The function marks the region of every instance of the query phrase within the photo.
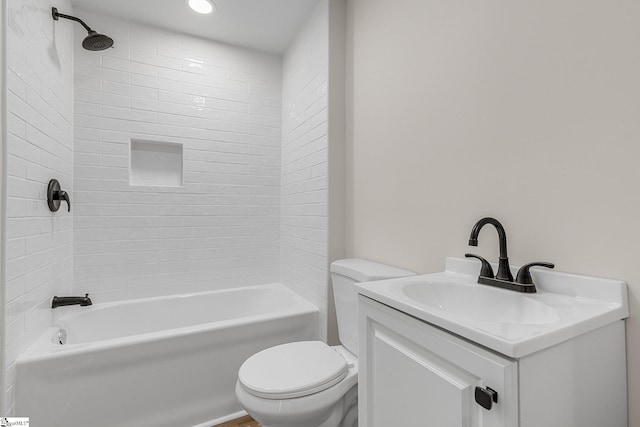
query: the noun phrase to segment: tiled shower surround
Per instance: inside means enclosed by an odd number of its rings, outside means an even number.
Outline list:
[[[74,288],[77,293],[92,292],[100,301],[209,290],[222,287],[278,281],[280,198],[281,58],[131,24],[85,12],[79,12],[94,27],[114,38],[115,48],[100,52],[88,52],[81,48],[82,33],[78,32],[75,44],[74,239]],[[129,185],[129,155],[131,139],[183,144],[183,186],[179,187]]]
[[[283,60],[283,95],[281,209],[281,250],[280,265],[282,282],[320,308],[321,332],[326,333],[328,241],[327,201],[328,197],[328,65],[328,2],[319,2],[293,44],[289,48]]]
[[[90,293],[95,303],[281,281],[320,308],[323,334],[326,324],[327,236],[326,89],[327,1],[321,1],[309,21],[284,56],[271,55],[147,27],[72,8],[69,1],[9,0],[8,55],[8,187],[6,372],[7,414],[13,414],[14,359],[53,322],[50,296]],[[182,187],[129,185],[131,139],[181,144],[183,159]],[[79,46],[86,33],[76,22],[51,20],[50,8],[55,5],[61,12],[78,15],[95,29],[114,38],[114,49],[90,53]],[[56,177],[71,197],[71,211],[48,212],[46,201],[46,183]],[[311,56],[308,49],[319,50]]]
[[[7,131],[6,154],[7,160],[6,241],[5,302],[6,324],[4,333],[6,371],[3,379],[7,392],[6,397],[7,415],[12,412],[15,375],[14,361],[16,357],[53,322],[49,299],[56,293],[66,294],[71,292],[73,275],[73,217],[65,212],[53,216],[47,207],[46,192],[49,179],[56,177],[64,189],[73,195],[73,53],[72,48],[74,29],[69,26],[55,26],[50,13],[50,4],[43,0],[10,0],[7,19]],[[70,0],[57,2],[58,7],[71,8]]]

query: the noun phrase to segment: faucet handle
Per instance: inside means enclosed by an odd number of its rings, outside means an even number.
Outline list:
[[[47,192],[47,201],[49,208],[51,212],[56,212],[59,210],[62,200],[66,202],[68,206],[68,212],[70,212],[70,198],[67,192],[61,190],[60,183],[55,179],[51,179],[48,185]]]
[[[59,191],[57,196],[58,200],[67,202],[68,208],[68,212],[70,212],[70,199],[68,193],[65,191]]]
[[[469,254],[468,252],[465,256],[465,257],[470,258],[475,258],[481,261],[482,264],[481,269],[480,276],[484,277],[495,278],[494,273],[492,267],[488,261],[482,257],[474,254]]]
[[[524,265],[518,270],[515,281],[521,284],[534,284],[529,270],[531,267],[538,266],[552,269],[556,266],[552,263],[544,262],[532,262]]]

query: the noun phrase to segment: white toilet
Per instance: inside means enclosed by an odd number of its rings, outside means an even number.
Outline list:
[[[361,259],[346,259],[332,262],[331,269],[340,341],[342,345],[331,347],[321,341],[309,341],[289,343],[267,349],[253,355],[240,367],[236,384],[236,395],[247,412],[264,427],[357,427],[358,323],[357,293],[353,283],[401,277],[412,276],[413,272]]]

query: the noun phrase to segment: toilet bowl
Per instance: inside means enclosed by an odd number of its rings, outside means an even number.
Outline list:
[[[236,386],[236,394],[246,411],[264,427],[357,427],[357,359],[341,346],[331,347],[320,341],[304,341],[276,346],[256,354],[246,361],[240,369]],[[350,417],[346,416],[350,410],[354,413]],[[268,370],[261,367],[268,366]]]
[[[360,259],[347,259],[333,262],[331,266],[340,341],[343,345],[329,346],[321,341],[294,342],[272,347],[255,354],[244,362],[239,371],[235,389],[237,398],[247,412],[264,427],[357,427],[358,335],[357,295],[354,284],[359,282],[411,276],[413,272]]]

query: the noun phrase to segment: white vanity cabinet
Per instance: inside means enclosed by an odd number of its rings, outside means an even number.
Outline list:
[[[428,323],[364,296],[359,295],[360,330],[359,427],[419,426],[431,427],[627,427],[625,352],[607,351],[624,341],[624,322],[620,321],[535,353],[519,358],[506,357]],[[475,401],[476,389],[481,397],[487,397],[487,387],[496,392],[497,399],[488,410]]]
[[[359,403],[360,407],[359,422],[361,427],[419,426],[448,427],[511,427],[517,425],[517,362],[497,355],[393,309],[360,296],[361,334],[360,354]],[[497,403],[490,400],[491,410],[485,409],[475,402],[476,387],[483,389],[488,387],[497,393]]]

